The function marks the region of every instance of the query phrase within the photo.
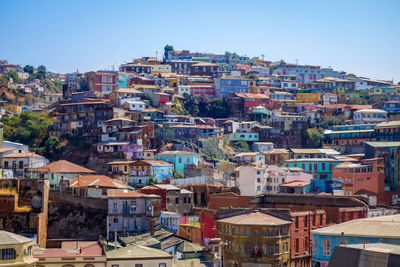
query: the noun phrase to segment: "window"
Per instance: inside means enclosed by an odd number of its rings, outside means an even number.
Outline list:
[[[279,254],[280,253],[279,244],[275,244],[275,254]]]
[[[166,263],[161,263],[160,262],[159,267],[166,267]]]
[[[176,204],[179,204],[179,198],[176,198],[175,201]]]
[[[135,267],[143,267],[143,264],[135,264]]]
[[[317,252],[317,239],[314,239],[314,254],[317,254],[318,250]]]
[[[32,246],[30,246],[26,249],[25,256],[31,256],[32,252]]]
[[[119,267],[119,264],[113,264],[112,267]]]
[[[83,266],[85,267],[96,267],[92,264],[87,264],[85,265]]]
[[[19,169],[23,169],[23,161],[19,161]]]
[[[330,256],[330,240],[324,240],[323,243],[323,255],[326,256]]]
[[[182,163],[183,160],[181,155],[179,158],[179,163]]]
[[[3,260],[14,259],[16,258],[16,254],[14,249],[2,249],[1,252],[1,259]]]
[[[118,223],[118,218],[114,218],[114,223]]]

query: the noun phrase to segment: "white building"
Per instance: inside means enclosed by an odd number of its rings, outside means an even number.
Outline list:
[[[236,185],[239,189],[241,195],[248,196],[253,196],[260,193],[264,192],[267,183],[268,173],[266,169],[262,167],[258,167],[249,165],[247,166],[237,168],[236,177]]]
[[[274,149],[274,144],[271,142],[254,142],[252,145],[252,149],[254,152],[265,151],[270,151]]]
[[[265,162],[265,155],[260,152],[241,152],[243,153],[239,153],[235,156],[237,161],[241,162],[242,163],[249,163],[264,164]]]
[[[363,109],[361,110],[355,111],[354,114],[353,118],[354,124],[371,124],[385,122],[387,121],[387,112],[383,110],[379,109]]]
[[[141,111],[145,110],[146,106],[146,104],[142,101],[133,101],[129,100],[125,102],[123,106],[127,108],[131,111]]]

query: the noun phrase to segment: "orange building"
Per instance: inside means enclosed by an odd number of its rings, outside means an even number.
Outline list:
[[[385,193],[384,189],[385,185],[384,158],[373,158],[371,159],[361,160],[361,163],[345,162],[334,167],[332,173],[333,180],[341,181],[343,184],[345,195],[354,195],[366,192],[369,197],[370,203],[373,206],[385,204]]]

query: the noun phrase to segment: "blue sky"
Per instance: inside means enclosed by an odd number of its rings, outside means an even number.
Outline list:
[[[275,0],[245,1],[206,0],[196,1],[152,0],[130,1],[102,1],[80,0],[34,1],[0,0],[0,57],[17,64],[45,65],[51,71],[60,72],[85,71],[102,69],[143,56],[154,56],[157,50],[161,56],[165,44],[172,44],[176,50],[187,49],[193,51],[223,53],[227,50],[250,56],[259,56],[264,53],[266,59],[273,60],[283,59],[292,63],[297,59],[300,64],[311,64],[331,67],[367,77],[400,81],[400,20],[398,16],[400,9],[400,1],[395,0],[333,1],[318,0],[286,1]]]

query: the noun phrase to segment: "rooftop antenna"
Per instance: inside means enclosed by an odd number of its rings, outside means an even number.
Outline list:
[[[158,51],[156,51],[156,60],[158,60]]]
[[[296,61],[296,65],[298,65],[298,59],[294,60]]]

